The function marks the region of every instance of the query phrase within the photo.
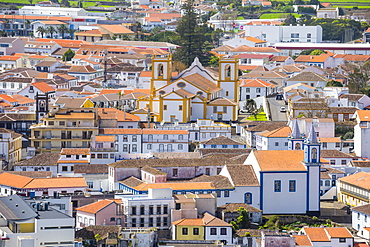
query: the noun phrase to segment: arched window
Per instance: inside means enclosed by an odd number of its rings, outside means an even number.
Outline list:
[[[301,150],[301,144],[300,143],[296,143],[295,146],[295,150]]]
[[[183,135],[179,135],[178,138],[179,140],[183,140]]]
[[[311,151],[312,157],[312,162],[317,162],[317,149],[316,148],[312,148],[312,153]]]
[[[330,180],[325,180],[325,186],[330,186]]]
[[[159,64],[158,67],[158,76],[161,77],[163,76],[163,73],[164,69],[163,64]]]
[[[168,135],[165,134],[163,137],[164,140],[168,140]]]
[[[246,193],[245,194],[245,203],[250,204],[252,204],[252,193],[248,193],[250,192]]]
[[[231,66],[230,65],[226,65],[225,68],[225,74],[226,78],[230,78],[231,76]]]

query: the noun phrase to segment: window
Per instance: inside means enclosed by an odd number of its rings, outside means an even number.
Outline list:
[[[115,218],[113,217],[111,217],[110,220],[110,222],[115,222]]]
[[[153,227],[153,219],[151,216],[149,219],[149,225],[147,226],[152,227]]]
[[[245,203],[250,204],[252,204],[252,193],[245,193]]]
[[[140,218],[140,227],[144,227],[145,225],[144,226],[145,219],[144,218]]]
[[[321,143],[323,144],[323,148],[327,148],[327,143]]]
[[[341,147],[340,146],[340,142],[337,142],[336,145],[337,148]]]
[[[166,140],[168,140],[168,135],[163,135],[163,139]]]
[[[182,105],[179,105],[178,109],[180,110],[178,111],[182,111],[183,107]]]
[[[62,171],[64,172],[68,171],[68,167],[66,166],[62,166]]]
[[[93,188],[93,182],[87,182],[88,188],[91,189]]]
[[[227,235],[227,229],[225,228],[221,228],[220,231],[220,235]]]
[[[128,146],[129,145],[125,144],[123,146],[123,152],[128,152]]]
[[[281,192],[281,180],[275,180],[274,183],[274,192]]]
[[[150,205],[149,208],[149,213],[150,215],[154,214],[154,209],[153,205]]]
[[[59,121],[59,125],[61,126],[65,126],[65,121]]]
[[[128,141],[128,137],[129,136],[125,135],[123,137],[123,142],[127,142]]]
[[[147,149],[150,150],[152,149],[152,144],[147,144]]]
[[[312,38],[312,37],[311,33],[307,33],[307,38]]]
[[[238,145],[233,145],[233,148],[238,148]]]
[[[54,125],[54,121],[49,121],[49,125],[52,126]]]
[[[339,242],[341,243],[346,242],[346,239],[344,238],[339,238]]]
[[[213,113],[217,113],[217,106],[214,106],[213,109]]]
[[[157,215],[161,214],[161,206],[157,206]],[[157,218],[157,220],[158,220],[158,219]]]
[[[299,33],[291,33],[291,38],[299,38]]]
[[[216,191],[217,197],[221,197],[221,191]]]
[[[167,105],[164,105],[163,108],[165,110],[167,110]]]
[[[205,170],[205,174],[208,175],[210,175],[210,168],[206,168]]]
[[[137,209],[136,206],[132,206],[131,209],[132,213],[130,214],[135,215],[136,215],[137,210],[135,209]]]
[[[367,215],[365,215],[364,220],[366,223],[367,221]]]
[[[223,113],[227,113],[227,106],[223,106]]]
[[[210,231],[210,235],[217,235],[217,228],[211,228]]]
[[[132,142],[137,142],[137,135],[133,135],[132,138]]]
[[[289,180],[289,192],[296,192],[296,180]]]
[[[325,186],[330,186],[330,180],[325,180]]]
[[[168,214],[168,205],[164,205],[163,208],[163,214]]]
[[[178,146],[178,150],[183,150],[183,144],[179,144]]]
[[[359,221],[360,217],[360,213],[357,213],[357,218]]]
[[[172,177],[178,177],[178,169],[177,168],[173,168],[172,171]]]
[[[216,148],[216,145],[211,145],[211,148]]]
[[[199,235],[199,228],[193,228],[193,235]]]
[[[132,144],[132,152],[137,152],[137,144]]]
[[[157,227],[160,227],[161,225],[161,217],[157,217],[156,224]]]
[[[222,148],[227,148],[227,145],[222,145]]]
[[[226,190],[224,192],[224,197],[229,197],[229,192],[230,191]]]
[[[144,215],[145,213],[145,206],[141,205],[143,206],[140,206],[140,215]]]
[[[183,229],[182,227],[182,235],[188,235],[188,228],[184,227]]]
[[[344,165],[348,164],[347,163],[347,161],[345,160],[341,160],[341,164]]]
[[[246,93],[250,93],[250,88],[246,88]]]
[[[183,135],[179,135],[178,138],[179,140],[183,140]]]
[[[217,174],[219,174],[220,173],[222,168],[217,168]]]
[[[165,217],[163,219],[163,226],[167,226],[168,224],[168,219],[169,218]]]
[[[136,218],[132,218],[132,227],[136,227]]]
[[[275,146],[279,146],[279,142],[275,142]]]
[[[333,165],[335,165],[335,160],[330,160],[330,164]]]

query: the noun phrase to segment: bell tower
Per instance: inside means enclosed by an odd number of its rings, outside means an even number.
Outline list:
[[[169,84],[170,84],[172,67],[172,56],[170,55],[166,57],[159,57],[153,56],[152,59],[152,73],[151,86],[151,90],[154,94],[155,89],[158,89]]]
[[[318,142],[314,126],[314,123],[312,123],[311,129],[303,145],[304,149],[304,160],[303,164],[306,166],[307,172],[307,194],[308,196],[307,201],[307,205],[306,214],[312,216],[319,216],[320,214],[320,154],[320,145]]]
[[[217,82],[217,86],[222,89],[221,93],[221,97],[223,97],[234,100],[234,102],[238,102],[239,98],[239,94],[238,65],[238,58],[237,56],[234,58],[221,58],[219,62],[219,78]]]
[[[289,142],[288,149],[291,150],[302,150],[303,148],[303,138],[302,138],[298,124],[298,120],[294,118],[293,123],[292,130],[292,134],[289,138],[288,140]]]

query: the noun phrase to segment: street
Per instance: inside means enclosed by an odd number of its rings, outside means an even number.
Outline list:
[[[287,110],[287,106],[283,103],[286,101],[282,100],[276,100],[275,97],[271,97],[273,98],[267,98],[270,110],[271,118],[272,121],[287,121],[287,112],[281,112],[280,109],[283,105]]]

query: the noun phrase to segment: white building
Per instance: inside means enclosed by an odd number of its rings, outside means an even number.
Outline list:
[[[272,131],[266,131],[258,133],[256,133],[256,149],[259,150],[288,150],[288,138],[289,138],[291,134],[291,130],[289,126],[285,126],[287,127],[282,127]]]
[[[272,94],[277,92],[277,85],[268,82],[260,79],[241,79],[240,82],[240,101],[244,101],[248,99],[252,99],[263,96],[267,97],[268,96]]]
[[[189,141],[197,142],[200,141],[204,141],[214,137],[221,136],[231,137],[231,126],[227,124],[220,122],[216,122],[212,119],[197,119],[197,123],[164,123],[158,124],[154,127],[159,130],[187,130],[189,133]]]
[[[364,238],[369,240],[370,238],[370,204],[365,204],[367,205],[359,206],[352,208],[352,228],[358,230],[357,235]]]
[[[370,151],[369,147],[370,143],[370,112],[365,110],[358,110],[355,114],[355,118],[357,123],[354,128],[354,152],[359,156],[363,158],[370,158]]]
[[[14,131],[3,128],[0,128],[0,159],[2,159],[4,163],[5,161],[7,165],[3,165],[2,169],[9,170],[11,169],[15,162],[21,161],[22,157],[22,135],[14,132]]]
[[[39,203],[33,202],[31,205],[23,200],[19,195],[12,195],[12,196],[0,197],[2,204],[0,211],[1,218],[0,223],[0,236],[2,240],[2,246],[5,247],[41,246],[48,246],[55,245],[69,247],[74,247],[74,218],[52,208],[50,206],[48,202],[43,202]]]
[[[243,30],[245,31],[245,36],[252,36],[262,40],[266,41],[268,45],[272,45],[276,43],[283,42],[297,42],[301,43],[305,42],[310,43],[322,43],[322,26],[299,26],[301,25],[293,26],[260,26],[246,25]]]
[[[272,150],[260,151],[252,151],[247,158],[244,163],[252,165],[261,187],[260,194],[260,208],[264,214],[282,214],[286,213],[293,214],[300,214],[317,215],[320,211],[319,185],[320,175],[320,145],[317,141],[313,124],[310,133],[303,145],[305,152],[296,150],[283,150],[276,151]],[[293,200],[296,203],[286,203]]]
[[[123,213],[126,217],[126,227],[156,227],[159,229],[169,229],[171,222],[170,215],[171,209],[174,209],[174,199],[172,195],[172,189],[149,189],[148,195],[116,195],[116,199],[121,199],[122,201]]]
[[[315,228],[316,227],[303,227],[299,233],[299,235],[305,235],[308,241],[304,242],[307,244],[307,242],[312,246],[322,246],[343,247],[354,247],[354,237],[346,227],[322,227],[324,228],[319,227]]]
[[[62,16],[69,17],[88,16],[88,12],[82,8],[71,8],[51,7],[30,6],[24,6],[19,10],[19,14],[22,15],[39,16]]]

